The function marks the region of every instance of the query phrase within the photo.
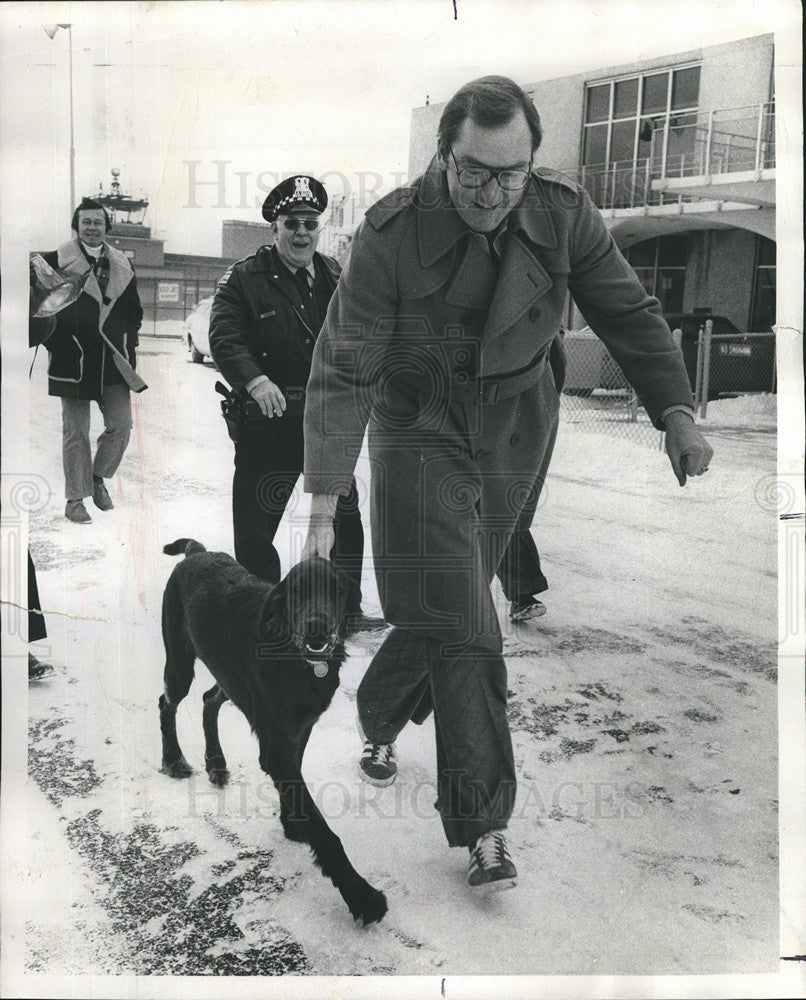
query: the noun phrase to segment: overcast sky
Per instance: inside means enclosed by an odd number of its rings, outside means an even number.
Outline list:
[[[41,24],[72,22],[77,195],[96,192],[101,181],[108,190],[110,167],[120,167],[124,189],[151,199],[146,221],[165,239],[167,251],[220,254],[223,218],[259,218],[258,205],[278,174],[301,171],[330,176],[330,192],[339,193],[342,175],[356,192],[365,174],[364,186],[390,188],[405,179],[411,107],[444,100],[468,78],[501,71],[524,83],[657,56],[771,31],[787,0],[605,0],[536,0],[457,0],[458,20],[450,0],[393,3],[388,0],[270,0],[261,3],[239,2],[4,4],[0,8],[0,38],[4,59],[3,145],[4,183],[23,187],[36,209],[10,217],[6,190],[4,226],[18,226],[30,234],[31,246],[49,246],[66,238],[69,215],[69,140],[68,33],[60,30],[51,41]],[[226,180],[222,205],[217,186],[191,187],[192,169],[198,181]]]

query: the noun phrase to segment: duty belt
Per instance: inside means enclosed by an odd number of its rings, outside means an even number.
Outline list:
[[[510,373],[491,376],[472,377],[462,372],[457,373],[449,381],[449,396],[452,401],[467,402],[477,401],[483,405],[490,405],[519,394],[537,383],[543,363],[548,353],[548,346],[541,350],[529,364],[518,370]]]

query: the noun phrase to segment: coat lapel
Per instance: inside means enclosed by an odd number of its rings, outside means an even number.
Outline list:
[[[516,232],[510,236],[482,338],[486,342],[493,340],[509,328],[551,288],[552,281],[540,262]]]
[[[523,199],[510,218],[507,245],[496,285],[495,268],[490,260],[484,237],[469,231],[451,203],[445,176],[434,158],[423,176],[418,193],[417,227],[420,262],[424,268],[430,267],[447,254],[464,237],[469,236],[468,245],[460,265],[446,294],[446,302],[460,307],[483,308],[490,304],[483,340],[493,340],[514,324],[552,285],[552,280],[536,255],[540,248],[557,248],[557,238],[546,196],[538,178],[533,175]]]
[[[483,309],[489,305],[495,286],[496,270],[491,261],[484,237],[476,233],[470,233],[466,251],[459,267],[445,297],[448,304],[466,308]]]
[[[435,156],[422,178],[417,195],[417,233],[420,262],[424,268],[428,268],[444,257],[468,231],[466,226],[451,203],[444,172],[439,167]]]
[[[289,302],[298,320],[309,333],[316,339],[317,333],[313,331],[301,312],[299,307],[302,301],[299,291],[294,283],[291,273],[279,259],[275,249],[271,248],[267,253],[266,262],[268,266],[266,269],[270,279],[281,293]],[[315,268],[326,268],[323,261],[315,261]]]
[[[539,182],[533,175],[522,203],[515,209],[509,222],[507,244],[497,285],[493,296],[483,337],[485,344],[495,339],[512,326],[540,299],[554,283],[536,254],[540,247],[557,248],[556,231]]]
[[[77,273],[88,275],[83,290],[99,304],[99,330],[103,329],[104,324],[115,303],[127,288],[133,277],[133,272],[128,260],[120,251],[106,244],[106,251],[110,264],[109,280],[106,292],[107,303],[105,303],[95,274],[76,240],[72,240],[60,247],[57,253],[59,267]]]

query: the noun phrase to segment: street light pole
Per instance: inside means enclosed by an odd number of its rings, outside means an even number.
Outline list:
[[[69,161],[70,177],[70,205],[72,214],[76,206],[75,191],[75,162],[74,129],[73,82],[73,59],[72,36],[72,23],[60,23],[55,25],[42,25],[45,31],[52,40],[59,28],[67,30],[69,37],[69,97],[70,119],[70,157]]]
[[[73,60],[72,37],[72,28],[71,24],[59,25],[68,30],[69,40],[69,78],[70,100],[70,182],[71,216],[76,207],[75,190],[75,161],[74,128],[73,85]]]

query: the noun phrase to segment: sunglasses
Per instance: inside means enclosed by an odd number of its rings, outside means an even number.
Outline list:
[[[303,226],[309,232],[314,232],[320,227],[320,219],[302,219],[290,217],[286,217],[281,221],[286,230],[295,232]]]

